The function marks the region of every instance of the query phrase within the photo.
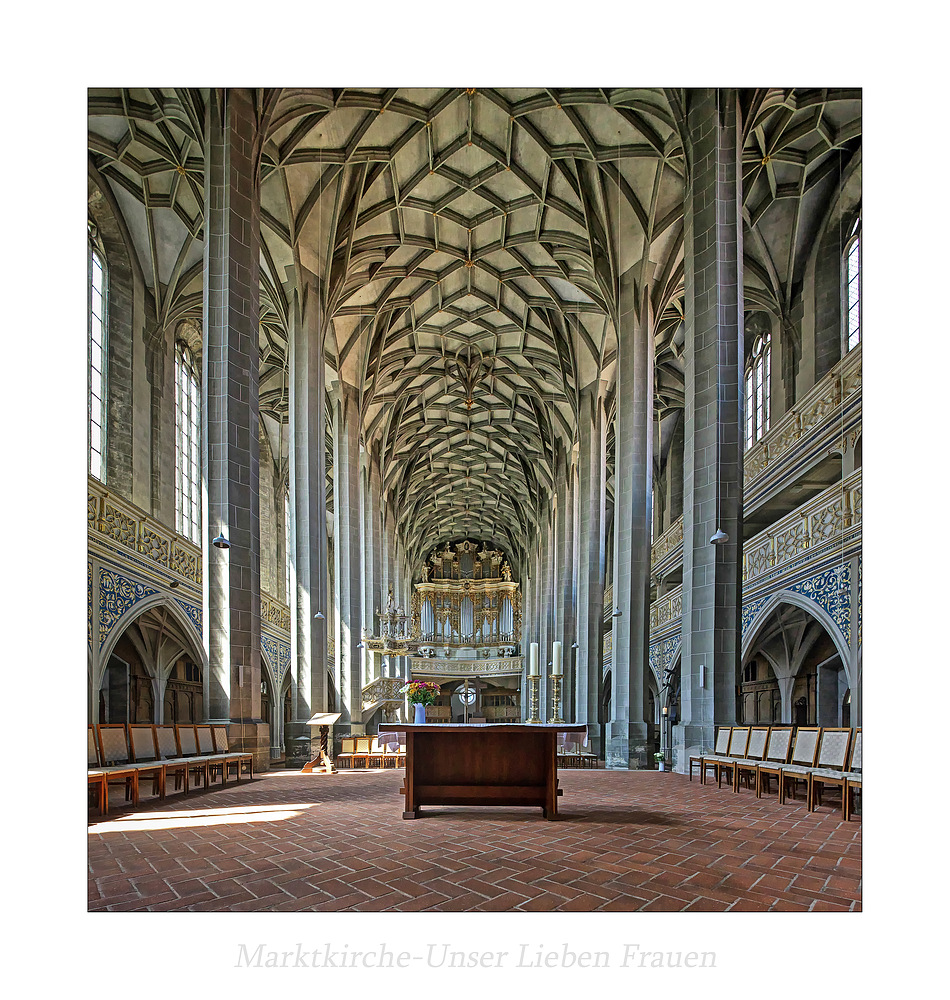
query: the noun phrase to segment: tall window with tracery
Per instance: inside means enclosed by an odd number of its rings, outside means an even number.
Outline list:
[[[105,447],[105,401],[106,273],[104,257],[95,242],[94,228],[90,227],[89,264],[88,340],[89,345],[88,410],[88,437],[89,473],[102,482],[106,479],[103,459]]]
[[[846,274],[847,350],[851,350],[857,346],[861,339],[861,297],[860,282],[861,260],[860,233],[860,218],[853,227],[845,253]]]
[[[176,517],[178,532],[197,544],[200,537],[201,507],[200,480],[200,383],[191,349],[182,342],[177,342],[176,347]]]
[[[768,432],[770,417],[770,334],[757,336],[754,344],[752,357],[746,372],[745,412],[746,426],[746,448],[750,447]]]

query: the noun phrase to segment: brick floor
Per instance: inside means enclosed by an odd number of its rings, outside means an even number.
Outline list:
[[[705,786],[674,773],[591,770],[559,772],[563,792],[557,822],[544,821],[539,809],[428,807],[417,820],[402,821],[401,770],[326,776],[274,771],[247,782],[188,795],[170,794],[163,803],[147,796],[134,811],[113,792],[112,812],[104,819],[89,809],[89,910],[378,911],[772,911],[861,909],[861,820],[843,823],[832,801],[810,814],[801,800],[779,805],[775,795],[757,800],[752,792]]]

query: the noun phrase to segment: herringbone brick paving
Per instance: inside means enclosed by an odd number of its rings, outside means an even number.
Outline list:
[[[699,784],[681,775],[651,771],[560,771],[563,792],[557,822],[544,821],[538,808],[429,808],[415,821],[402,821],[401,770],[326,776],[274,771],[248,782],[189,795],[170,794],[164,802],[146,798],[135,811],[117,802],[107,818],[90,814],[88,857],[89,910],[376,911],[715,911],[861,910],[861,821],[843,822],[834,799],[811,814],[801,800],[779,805],[775,794],[757,800],[752,792]]]

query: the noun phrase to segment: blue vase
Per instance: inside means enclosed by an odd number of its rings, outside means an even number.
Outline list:
[[[424,724],[426,721],[426,705],[417,702],[414,706],[414,724]]]

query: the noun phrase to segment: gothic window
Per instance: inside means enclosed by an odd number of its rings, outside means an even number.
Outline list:
[[[861,301],[860,282],[861,260],[860,237],[860,217],[855,223],[845,251],[846,291],[846,314],[847,318],[846,347],[848,351],[856,347],[861,339]]]
[[[199,435],[200,417],[200,385],[192,353],[188,346],[179,341],[176,345],[175,367],[176,385],[176,519],[178,532],[195,543],[199,542],[201,515],[200,472],[200,439]]]
[[[96,241],[95,226],[89,225],[89,270],[88,332],[89,354],[88,405],[88,435],[89,473],[101,481],[105,480],[104,460],[105,442],[105,404],[106,278],[105,259]]]
[[[746,448],[750,447],[765,435],[769,429],[770,409],[770,334],[766,333],[757,337],[753,347],[752,357],[746,370],[745,416],[746,422]]]

